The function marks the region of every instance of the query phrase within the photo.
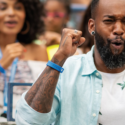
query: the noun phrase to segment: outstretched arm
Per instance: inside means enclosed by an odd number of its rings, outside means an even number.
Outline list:
[[[45,69],[38,79],[28,92],[25,98],[27,102],[32,108],[41,113],[46,113],[50,112],[52,106],[53,98],[56,86],[59,76],[59,72],[49,67],[46,67]],[[82,33],[83,32],[79,31],[76,33],[71,29],[64,29],[63,32],[59,49],[54,56],[52,60],[52,62],[56,63],[58,65],[63,66],[64,63],[68,57],[72,55],[76,52],[77,46],[81,45],[85,40],[84,38],[81,38]]]

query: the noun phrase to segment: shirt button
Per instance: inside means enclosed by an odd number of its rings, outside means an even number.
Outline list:
[[[96,117],[96,115],[97,114],[93,113],[93,117]]]
[[[96,76],[99,76],[99,73],[96,73]]]
[[[98,90],[95,92],[99,94],[101,92]]]

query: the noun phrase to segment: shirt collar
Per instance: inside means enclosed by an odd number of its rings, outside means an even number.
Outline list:
[[[82,67],[82,75],[89,75],[95,72],[96,71],[97,71],[96,67],[94,63],[94,56],[93,58],[94,52],[94,46],[93,46],[90,52],[87,53],[82,63],[83,67],[82,65],[83,69]]]

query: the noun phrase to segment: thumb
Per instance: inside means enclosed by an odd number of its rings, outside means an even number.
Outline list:
[[[85,38],[83,37],[81,37],[79,41],[78,46],[80,46],[85,42]]]

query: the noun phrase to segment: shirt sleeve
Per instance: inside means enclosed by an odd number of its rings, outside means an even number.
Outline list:
[[[17,125],[49,125],[55,121],[56,120],[56,116],[60,113],[60,92],[58,84],[57,83],[57,87],[56,88],[54,97],[53,102],[52,108],[50,112],[48,113],[40,113],[36,111],[28,105],[25,99],[25,96],[27,92],[24,93],[21,98],[18,102],[16,108],[16,119],[15,117]]]

